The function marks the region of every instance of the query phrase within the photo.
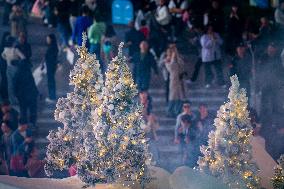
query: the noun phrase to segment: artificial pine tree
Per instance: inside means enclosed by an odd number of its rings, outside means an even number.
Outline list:
[[[58,170],[68,169],[72,164],[78,167],[82,167],[81,163],[90,164],[88,151],[93,148],[92,144],[88,142],[96,139],[92,127],[93,121],[92,116],[92,111],[100,106],[102,101],[102,95],[103,79],[98,62],[95,55],[90,54],[87,52],[86,43],[87,39],[86,34],[83,34],[83,45],[77,49],[80,58],[79,58],[70,74],[70,85],[74,85],[74,92],[68,93],[66,98],[60,98],[56,104],[55,119],[60,122],[65,126],[56,130],[51,131],[47,137],[50,143],[47,149],[46,158],[47,162],[45,166],[46,175],[51,176],[54,170]],[[89,166],[85,168],[91,171],[93,167]],[[79,177],[84,177],[84,176],[79,173]]]
[[[279,159],[278,160],[278,164],[279,165],[275,166],[274,171],[274,177],[272,179],[273,188],[276,189],[284,189],[284,155],[281,155]]]
[[[198,163],[199,165],[198,169],[214,176],[222,180],[232,189],[241,189],[245,188],[254,189],[259,189],[259,177],[257,176],[258,170],[257,165],[252,160],[252,154],[250,142],[250,139],[252,135],[253,129],[250,123],[249,114],[247,108],[248,104],[245,89],[240,89],[239,81],[236,75],[231,77],[232,85],[228,97],[229,101],[220,107],[220,109],[217,114],[217,117],[214,122],[216,128],[215,131],[211,131],[209,134],[208,146],[202,146],[201,151],[204,157],[199,157]]]
[[[92,157],[90,157],[94,169],[89,178],[93,177],[96,180],[82,180],[90,184],[99,180],[105,183],[134,183],[135,181],[139,182],[143,185],[148,173],[146,164],[150,163],[151,159],[150,155],[148,152],[148,146],[145,134],[141,128],[143,121],[141,115],[142,108],[139,104],[137,98],[138,92],[132,78],[132,76],[126,63],[126,59],[122,53],[123,43],[120,43],[118,56],[113,59],[108,67],[106,75],[105,86],[103,89],[103,95],[104,97],[102,105],[93,113],[94,125],[94,130],[96,141],[92,144],[95,146],[92,150]],[[86,170],[86,165],[82,164],[78,167],[78,171],[84,174],[89,174]]]

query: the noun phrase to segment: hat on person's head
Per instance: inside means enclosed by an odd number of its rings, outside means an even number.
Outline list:
[[[187,100],[183,101],[184,102],[181,104],[186,105],[188,104],[191,105],[191,101]]]
[[[128,27],[132,27],[130,28],[134,27],[134,23],[135,22],[131,21],[128,23]]]
[[[238,43],[237,47],[246,47],[246,44],[243,42],[239,42],[241,43]]]
[[[199,107],[207,107],[209,106],[205,103],[201,103],[200,102]]]
[[[275,42],[271,42],[267,45],[275,48],[277,48],[277,46]]]
[[[8,120],[6,120],[2,122],[1,125],[4,124],[9,128],[12,129],[11,126],[11,122]]]
[[[231,7],[240,7],[240,2],[238,0],[234,0],[232,3]]]
[[[18,122],[19,125],[27,125],[28,123],[26,119],[22,118],[20,118]]]
[[[7,37],[6,45],[7,47],[11,47],[15,44],[16,40],[14,37],[10,36]]]
[[[178,40],[173,37],[169,37],[171,38],[168,38],[168,44],[176,44],[177,41]]]
[[[146,94],[144,93],[148,94],[148,91],[144,89],[142,89],[138,91],[139,94],[143,94],[141,93]]]
[[[186,114],[181,116],[181,120],[182,122],[191,123],[192,119],[190,115]]]
[[[8,101],[3,101],[2,105],[0,106],[10,106],[10,102]]]

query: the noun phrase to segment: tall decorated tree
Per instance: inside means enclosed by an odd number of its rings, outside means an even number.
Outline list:
[[[252,154],[250,142],[250,139],[252,135],[253,129],[250,123],[249,114],[247,107],[248,106],[245,88],[240,90],[240,85],[237,76],[235,75],[231,77],[232,85],[228,94],[229,101],[220,107],[220,109],[217,114],[217,117],[214,122],[214,126],[216,127],[215,131],[211,131],[209,135],[208,146],[202,146],[201,151],[204,157],[199,157],[198,163],[199,165],[198,169],[220,179],[232,189],[241,189],[245,188],[252,189],[258,189],[259,187],[258,167],[252,160]]]
[[[85,183],[94,183],[98,181],[106,183],[131,183],[138,182],[143,185],[148,173],[146,164],[150,163],[151,159],[150,155],[148,152],[148,146],[145,134],[141,128],[143,121],[141,115],[142,108],[139,104],[137,98],[138,92],[132,78],[132,76],[126,63],[126,59],[122,53],[123,43],[120,43],[118,56],[114,58],[108,67],[106,75],[105,86],[103,89],[103,103],[93,114],[94,123],[93,128],[95,135],[96,142],[93,142],[94,147],[90,149],[92,156],[90,157],[93,168],[93,172],[86,172],[87,164],[81,164],[77,171],[90,176],[82,178]]]
[[[278,160],[278,166],[277,164],[274,168],[274,175],[272,179],[271,179],[273,186],[274,189],[284,189],[284,155],[281,155],[279,159]]]
[[[70,85],[74,85],[74,92],[68,93],[66,98],[60,98],[56,104],[55,119],[60,122],[63,123],[64,127],[57,130],[52,130],[47,137],[50,143],[47,148],[46,158],[47,162],[45,166],[46,175],[51,176],[55,170],[59,170],[68,169],[72,164],[78,167],[82,167],[81,163],[90,163],[88,150],[93,148],[92,144],[88,142],[96,139],[92,127],[93,126],[92,111],[100,106],[102,102],[102,95],[103,79],[98,62],[95,55],[90,54],[87,52],[86,43],[87,39],[86,34],[83,34],[83,45],[76,50],[81,58],[79,58],[70,74]],[[91,172],[92,168],[88,167],[88,168]],[[80,177],[83,176],[79,174]]]

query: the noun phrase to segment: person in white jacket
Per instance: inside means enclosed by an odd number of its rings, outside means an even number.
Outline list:
[[[166,1],[164,0],[160,0],[159,3],[159,4],[156,10],[156,14],[155,16],[156,20],[160,25],[164,27],[170,24],[171,20],[171,15],[169,11],[169,9],[166,4]]]
[[[15,40],[13,37],[9,36],[7,40],[7,45],[1,55],[3,59],[7,62],[7,68],[6,72],[7,76],[8,92],[9,96],[9,100],[12,105],[16,105],[17,103],[17,99],[15,95],[15,91],[14,91],[16,83],[15,84],[15,79],[18,69],[19,65],[23,62],[20,61],[23,60],[26,58],[21,52],[19,49],[15,48]]]
[[[210,88],[213,78],[213,73],[211,67],[214,66],[216,73],[217,78],[218,80],[218,84],[222,86],[222,87],[226,87],[225,85],[222,68],[221,55],[221,46],[223,43],[223,41],[218,33],[214,32],[213,28],[212,26],[208,26],[205,34],[203,34],[200,40],[200,42],[202,47],[201,56],[203,65],[204,63],[205,69],[205,76],[206,88]]]
[[[284,26],[284,2],[281,2],[278,8],[274,10],[276,11],[274,13],[275,21],[282,29]]]

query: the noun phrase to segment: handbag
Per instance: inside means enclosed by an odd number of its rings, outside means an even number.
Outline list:
[[[15,171],[16,172],[20,172],[26,170],[24,163],[24,157],[21,155],[14,155],[11,157],[10,166],[11,170]]]
[[[45,63],[43,63],[37,67],[33,72],[33,76],[35,81],[36,86],[38,86],[43,79],[44,76],[46,75],[47,71]]]
[[[74,52],[72,52],[72,51],[69,47],[66,52],[66,58],[69,64],[72,65],[74,64],[75,56]]]

